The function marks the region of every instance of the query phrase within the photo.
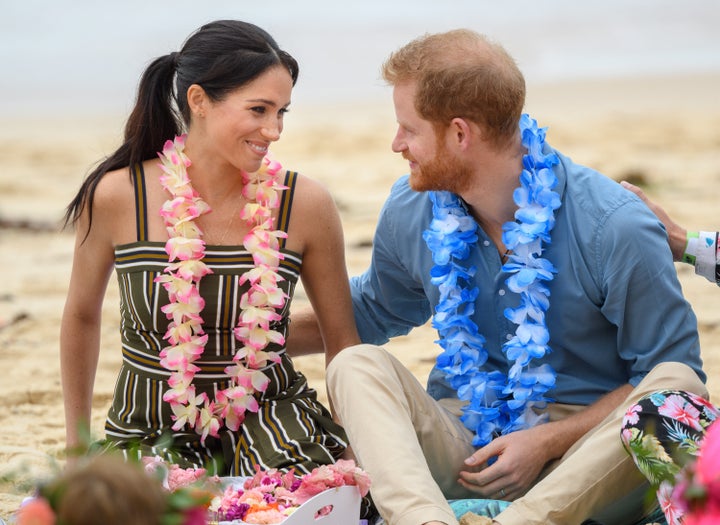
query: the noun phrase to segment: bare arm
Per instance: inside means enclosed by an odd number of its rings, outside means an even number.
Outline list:
[[[338,211],[329,193],[317,183],[306,179],[303,190],[303,204],[294,210],[296,224],[301,225],[304,242],[302,273],[302,281],[313,310],[306,310],[293,315],[289,348],[291,355],[298,355],[325,350],[327,363],[342,349],[360,342],[355,325],[345,260],[343,232]]]
[[[102,191],[99,185],[95,200],[92,229],[86,238],[88,219],[85,209],[76,226],[76,238],[71,276],[61,324],[60,343],[60,359],[66,426],[66,444],[69,456],[83,452],[90,423],[94,382],[98,362],[102,303],[114,261],[114,255],[111,237],[112,214],[104,211]]]
[[[310,306],[299,309],[291,314],[291,326],[290,335],[287,341],[286,346],[288,352],[292,357],[323,352],[324,348],[322,337],[315,312],[311,305]]]
[[[486,446],[476,451],[466,462],[471,467],[482,467],[479,472],[461,472],[459,482],[465,487],[486,497],[499,497],[500,490],[504,489],[504,499],[515,499],[525,493],[539,475],[543,467],[550,461],[561,457],[581,438],[621,404],[631,392],[633,387],[627,384],[609,393],[583,410],[563,419],[499,437]],[[486,462],[493,456],[497,456],[497,462],[485,468]]]

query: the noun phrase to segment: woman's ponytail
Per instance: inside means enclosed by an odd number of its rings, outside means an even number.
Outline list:
[[[86,178],[76,196],[67,207],[63,222],[66,226],[77,221],[86,206],[88,210],[88,233],[92,222],[92,207],[96,188],[99,182],[107,172],[128,166],[132,166],[154,157],[162,148],[164,142],[181,133],[182,125],[176,109],[176,99],[173,88],[176,69],[178,64],[178,53],[171,53],[153,61],[146,69],[140,81],[135,105],[126,123],[123,143],[118,149],[99,164]]]

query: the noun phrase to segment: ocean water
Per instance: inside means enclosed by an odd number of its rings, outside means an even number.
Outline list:
[[[483,0],[367,0],[360,2],[336,0],[229,0],[187,1],[123,0],[119,2],[27,0],[0,0],[0,116],[56,114],[73,115],[126,112],[131,108],[138,79],[150,59],[180,48],[185,37],[205,22],[220,18],[237,18],[253,22],[268,30],[300,62],[301,76],[294,94],[294,104],[348,103],[390,96],[379,76],[379,66],[390,52],[420,34],[468,26],[502,43],[517,60],[530,84],[617,76],[720,71],[720,2],[713,0]]]

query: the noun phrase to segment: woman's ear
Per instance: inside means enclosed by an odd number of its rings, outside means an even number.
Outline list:
[[[209,104],[209,99],[203,88],[197,84],[193,84],[188,88],[187,95],[187,100],[188,106],[191,112],[192,116],[196,116],[201,118],[205,116],[205,113]]]

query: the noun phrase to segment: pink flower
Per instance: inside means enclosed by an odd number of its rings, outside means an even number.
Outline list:
[[[631,430],[627,428],[623,428],[621,432],[621,439],[624,444],[628,447],[632,439],[632,432]],[[634,458],[634,454],[631,450],[630,452],[633,456]]]
[[[636,404],[631,406],[627,409],[626,413],[623,419],[623,427],[630,425],[635,425],[639,421],[639,417],[638,413],[642,411],[642,407],[638,404]]]
[[[263,305],[255,305],[251,303],[249,295],[244,295],[241,299],[241,304],[242,311],[238,320],[239,325],[248,326],[256,325],[268,331],[270,323],[281,320],[282,317],[274,308]]]
[[[198,406],[202,404],[207,400],[207,396],[203,393],[197,396],[195,394],[194,387],[187,388],[184,398],[177,399],[173,397],[173,391],[169,391],[162,397],[165,401],[170,403],[173,414],[174,423],[172,429],[177,431],[181,430],[187,425],[194,428],[199,417],[199,411]]]
[[[190,319],[202,320],[198,316],[204,307],[205,303],[197,288],[193,287],[187,292],[186,301],[180,302],[172,302],[160,308],[165,313],[167,318],[172,320],[175,324],[180,324]]]
[[[703,397],[698,395],[691,392],[684,392],[692,402],[701,406],[703,406],[705,413],[713,415],[717,418],[720,417],[720,410],[713,404],[708,400]]]
[[[180,324],[170,323],[167,332],[163,338],[168,340],[171,345],[175,345],[191,341],[194,334],[202,334],[203,332],[202,325],[196,321],[191,320]]]
[[[183,237],[172,237],[167,242],[165,248],[169,256],[171,262],[177,259],[183,260],[196,259],[200,259],[204,253],[205,243],[200,239],[191,239]]]
[[[714,492],[719,488],[718,483],[720,483],[720,425],[716,423],[712,423],[707,429],[695,466],[695,470],[698,482],[715,490],[708,496],[714,501],[720,503],[720,491]]]
[[[251,391],[265,392],[269,383],[269,378],[261,371],[249,369],[245,366],[239,363],[237,363],[225,368],[225,373],[234,378],[235,383],[239,386]]]
[[[256,305],[268,305],[274,308],[283,306],[288,296],[278,287],[273,285],[266,287],[257,284],[253,284],[247,294],[247,300],[249,304]]]
[[[175,302],[181,300],[184,302],[188,301],[194,287],[193,283],[172,274],[164,274],[155,278],[154,282],[161,283],[165,289],[167,291],[171,301]]]
[[[276,237],[283,237],[280,235],[272,235],[276,232],[269,232],[265,230],[259,230],[255,229],[248,233],[243,240],[243,244],[247,250],[252,253],[255,264],[263,264],[268,266],[277,267],[280,261],[283,257],[279,250],[279,245]]]
[[[664,403],[658,409],[659,414],[676,420],[696,430],[703,430],[699,420],[700,412],[693,405],[686,401],[683,397],[676,394],[672,394],[666,398]]]
[[[657,495],[658,501],[669,525],[680,525],[680,521],[684,513],[683,507],[679,505],[673,495],[673,485],[667,481],[663,481],[660,485],[657,491]]]
[[[205,406],[200,409],[198,418],[195,424],[196,429],[201,430],[201,443],[204,444],[207,436],[218,437],[221,423],[214,413],[214,403],[206,401]]]
[[[323,465],[316,468],[310,473],[302,477],[300,487],[295,491],[296,497],[296,503],[301,504],[316,495],[328,489],[348,485],[353,485],[357,486],[363,496],[368,493],[370,486],[370,481],[369,476],[355,465],[354,461],[350,460],[338,460],[336,464]]]
[[[275,176],[282,168],[281,164],[268,156],[263,159],[263,168],[260,169],[263,170],[271,176]],[[283,189],[287,189],[284,186]]]
[[[259,409],[259,405],[252,392],[242,387],[236,386],[224,390],[218,393],[217,398],[217,406],[219,415],[225,420],[225,425],[231,430],[236,431],[245,419],[245,411],[256,413]]]
[[[16,515],[16,525],[55,525],[55,515],[48,501],[43,498],[34,498],[21,506]]]
[[[268,510],[260,510],[253,512],[248,512],[243,520],[245,523],[261,525],[268,524],[275,524],[280,523],[286,519],[287,515],[275,509],[270,509]]]
[[[168,379],[168,384],[171,388],[173,392],[177,392],[179,394],[186,391],[190,387],[195,373],[199,370],[194,366],[189,366],[183,369],[173,372]]]
[[[183,515],[183,520],[182,525],[207,525],[208,522],[207,517],[207,510],[202,507],[193,507],[193,508],[186,510]]]
[[[720,509],[709,512],[693,512],[685,515],[683,522],[683,525],[716,525],[720,524]]]
[[[180,488],[188,486],[196,483],[203,479],[206,476],[207,472],[204,468],[188,468],[184,469],[175,464],[172,464],[169,469],[167,482],[169,491],[174,491]]]
[[[258,184],[256,191],[256,200],[266,206],[273,208],[279,207],[279,195],[272,181],[266,181]]]
[[[272,211],[266,207],[262,206],[258,203],[251,202],[245,205],[240,215],[241,219],[254,226],[268,229],[272,227]]]
[[[234,329],[235,336],[240,340],[246,343],[246,348],[249,348],[256,352],[265,347],[271,342],[282,344],[284,343],[284,337],[279,332],[265,329],[261,326],[239,326]],[[247,352],[248,359],[256,360],[252,352]],[[253,369],[257,366],[251,366]]]
[[[165,347],[160,353],[161,359],[160,364],[168,370],[179,371],[184,368],[187,368],[189,364],[196,360],[203,353],[208,335],[194,336],[190,341],[179,342],[173,346]]]
[[[178,278],[188,281],[198,281],[207,274],[213,273],[211,269],[204,263],[198,260],[184,260],[186,261],[181,261],[171,264],[166,271],[175,273]]]

